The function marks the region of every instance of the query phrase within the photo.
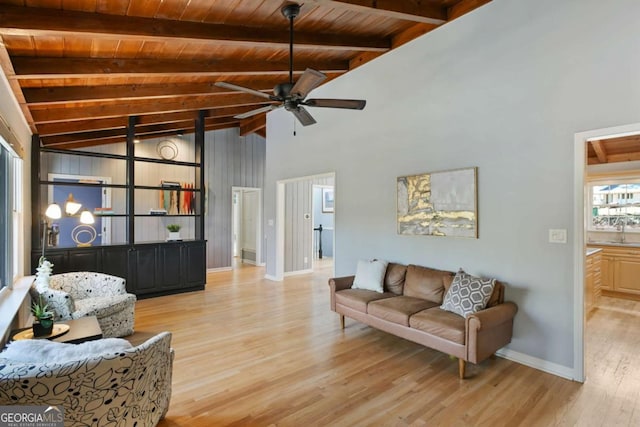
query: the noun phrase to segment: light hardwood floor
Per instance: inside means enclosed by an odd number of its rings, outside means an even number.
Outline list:
[[[327,281],[331,274],[330,268],[317,268],[313,274],[291,277],[280,283],[263,280],[263,268],[247,267],[235,271],[209,274],[206,291],[138,301],[136,309],[136,333],[131,340],[139,342],[151,334],[165,330],[172,331],[175,356],[171,405],[167,417],[159,426],[406,426],[563,426],[640,425],[640,303],[605,298],[588,323],[587,383],[579,384],[500,358],[468,366],[468,380],[458,380],[457,362],[442,354],[347,319],[346,330],[340,330],[338,315],[330,311]]]

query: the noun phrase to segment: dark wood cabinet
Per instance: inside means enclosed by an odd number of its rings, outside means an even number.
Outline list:
[[[54,264],[54,273],[60,273],[78,271],[97,271],[126,278],[128,291],[142,298],[192,291],[203,290],[206,282],[206,240],[194,241],[149,243],[133,245],[56,249],[47,251],[46,258]],[[41,253],[33,251],[32,256],[34,271]]]

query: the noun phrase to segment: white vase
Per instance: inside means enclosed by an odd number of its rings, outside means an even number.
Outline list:
[[[180,233],[181,232],[169,232],[169,236],[167,240],[169,241],[176,240],[181,240]]]

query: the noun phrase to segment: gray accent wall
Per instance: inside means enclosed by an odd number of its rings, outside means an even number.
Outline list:
[[[354,274],[358,260],[375,257],[405,263],[413,263],[455,271],[461,267],[473,274],[494,277],[507,283],[506,298],[518,304],[513,340],[508,349],[552,370],[574,369],[574,253],[582,248],[574,248],[574,200],[582,198],[582,190],[574,190],[574,148],[574,136],[578,132],[640,122],[640,56],[638,52],[640,3],[636,0],[605,2],[598,0],[496,0],[330,82],[314,91],[313,97],[340,97],[368,99],[364,111],[312,109],[318,125],[297,128],[297,136],[292,136],[291,114],[282,109],[269,113],[267,123],[267,164],[265,200],[265,221],[276,218],[276,181],[328,171],[336,171],[336,276]],[[403,175],[462,168],[478,166],[479,239],[426,236],[399,236],[396,232],[396,178]],[[275,276],[275,227],[267,226],[267,274]],[[568,229],[568,244],[548,242],[549,229]]]
[[[251,134],[245,137],[241,137],[237,128],[205,133],[205,162],[206,166],[205,177],[207,183],[207,210],[205,218],[205,237],[207,241],[207,269],[231,267],[232,263],[233,252],[232,243],[232,186],[245,187],[264,188],[265,139],[255,134]]]

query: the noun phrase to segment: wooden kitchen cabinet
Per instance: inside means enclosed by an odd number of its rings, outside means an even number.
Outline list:
[[[597,304],[598,299],[601,293],[601,274],[602,270],[601,269],[602,251],[588,255],[586,258],[585,273],[585,287],[584,291],[585,305],[585,314],[588,315]]]
[[[625,292],[637,295],[640,295],[640,257],[629,257],[625,256],[623,257],[619,257],[616,263],[616,268],[615,272],[616,276],[614,280],[614,290],[621,292]]]
[[[601,284],[600,288],[603,295],[608,296],[640,300],[640,248],[636,247],[593,245],[589,247],[597,247],[602,249],[601,254]],[[587,271],[585,271],[585,283],[587,279],[592,280],[589,276]]]

